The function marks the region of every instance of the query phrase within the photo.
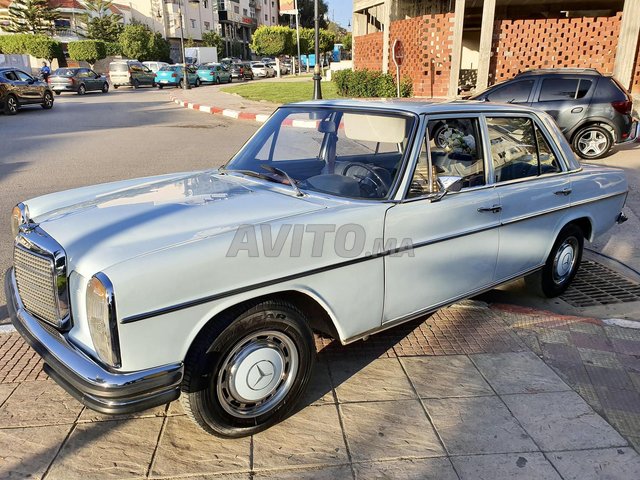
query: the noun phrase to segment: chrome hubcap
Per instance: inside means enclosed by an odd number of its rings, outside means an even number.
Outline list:
[[[574,270],[577,259],[576,253],[578,246],[576,239],[572,237],[566,240],[559,248],[554,258],[553,271],[554,282],[561,285],[571,274]]]
[[[279,331],[262,331],[248,336],[237,343],[225,359],[218,374],[216,390],[219,401],[224,410],[231,415],[240,418],[254,417],[265,413],[276,407],[290,390],[296,377],[299,361],[297,348],[289,336]]]
[[[16,100],[12,97],[11,96],[8,100],[8,106],[10,111],[14,111],[17,109],[17,105]]]
[[[606,136],[602,132],[596,131],[587,131],[578,138],[578,146],[582,154],[593,156],[603,153],[608,143]]]
[[[45,98],[45,103],[48,107],[49,106],[52,104],[52,99],[51,95],[46,95]]]

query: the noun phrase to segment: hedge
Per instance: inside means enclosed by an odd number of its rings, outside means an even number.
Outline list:
[[[56,41],[45,35],[21,34],[12,34],[10,35],[0,35],[0,53],[7,54],[19,54],[30,55],[34,57],[50,60],[54,58],[63,59],[63,53],[61,43]]]
[[[336,85],[339,95],[347,97],[359,97],[370,98],[375,97],[392,98],[397,96],[395,77],[390,74],[384,74],[378,71],[360,70],[340,70],[332,73],[332,80]],[[405,77],[401,80],[400,87],[400,93],[402,97],[410,97],[412,94],[412,83],[410,79]]]
[[[99,60],[104,59],[107,55],[107,48],[104,41],[97,40],[83,40],[79,41],[68,42],[68,50],[69,56],[72,60],[88,62],[92,67]]]

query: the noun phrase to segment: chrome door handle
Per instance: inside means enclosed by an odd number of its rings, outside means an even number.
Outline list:
[[[488,212],[497,213],[501,212],[503,206],[499,205],[494,205],[490,207],[481,207],[476,210],[479,212]]]
[[[570,188],[565,188],[562,190],[554,192],[555,195],[560,195],[567,196],[571,194],[572,193],[572,189]]]
[[[571,113],[581,113],[583,111],[583,107],[576,107],[571,110]]]

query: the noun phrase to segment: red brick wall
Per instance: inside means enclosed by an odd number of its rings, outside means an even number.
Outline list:
[[[354,42],[354,69],[382,70],[383,34],[382,32],[377,32],[355,37]]]
[[[412,79],[414,96],[431,97],[447,97],[451,64],[451,53],[453,37],[453,13],[429,15],[391,22],[390,27],[390,50],[395,39],[399,39],[403,42],[404,54],[403,62],[400,71],[401,77],[407,76]],[[395,65],[390,51],[389,56],[389,72],[395,75]]]
[[[577,67],[582,68],[596,68],[603,73],[612,73],[620,28],[622,13],[610,17],[596,17],[508,20],[496,20],[494,28],[491,68],[493,75],[489,82],[493,83],[511,78],[520,71],[535,68]]]

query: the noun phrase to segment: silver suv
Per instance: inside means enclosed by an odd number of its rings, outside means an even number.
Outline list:
[[[570,142],[574,151],[583,159],[596,159],[605,156],[616,143],[622,143],[634,140],[636,136],[637,123],[632,116],[632,99],[625,89],[612,77],[606,76],[594,69],[580,69],[559,68],[533,70],[521,73],[510,80],[497,84],[470,99],[478,100],[526,105],[538,108],[548,113],[555,119],[564,135]]]

